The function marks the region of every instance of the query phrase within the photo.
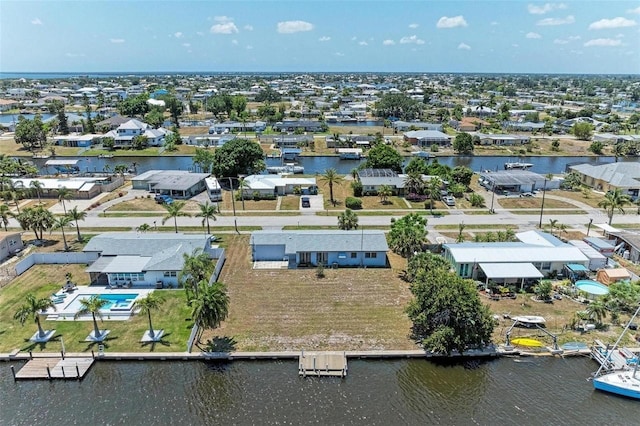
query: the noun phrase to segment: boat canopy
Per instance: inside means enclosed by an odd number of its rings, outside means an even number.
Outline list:
[[[51,160],[47,160],[45,164],[47,166],[76,166],[80,160],[76,159],[53,159]]]
[[[543,274],[531,263],[480,263],[479,265],[485,274],[489,279],[514,278],[543,278]]]
[[[580,264],[567,264],[566,267],[572,271],[575,272],[588,272],[589,270],[584,265]]]

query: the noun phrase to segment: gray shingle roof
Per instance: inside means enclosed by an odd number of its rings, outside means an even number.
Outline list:
[[[602,165],[583,164],[572,166],[569,168],[595,179],[605,181],[618,188],[636,188],[640,187],[640,163],[636,162],[616,162],[618,163],[600,164]]]
[[[333,252],[360,251],[383,252],[388,251],[388,246],[385,235],[383,231],[372,230],[358,231],[360,230],[346,231],[257,231],[251,234],[251,244],[258,245],[286,245],[285,253],[308,252],[316,252],[320,251]]]

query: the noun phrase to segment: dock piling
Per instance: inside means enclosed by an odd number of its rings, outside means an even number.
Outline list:
[[[15,368],[12,364],[11,366],[11,371],[13,376],[14,382],[17,380],[16,377]]]
[[[51,380],[52,376],[51,378],[51,374],[50,369],[48,363],[46,367],[46,368],[48,379]]]

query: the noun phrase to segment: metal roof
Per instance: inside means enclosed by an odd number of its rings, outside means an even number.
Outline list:
[[[531,263],[480,263],[479,265],[489,279],[512,278],[542,278],[543,274]]]
[[[506,170],[502,171],[495,171],[488,173],[484,172],[479,174],[481,177],[494,183],[498,186],[507,185],[525,185],[532,184],[539,181],[543,181],[545,179],[542,175],[526,170]]]
[[[388,251],[388,246],[384,232],[375,230],[365,230],[341,231],[257,231],[251,234],[251,245],[285,245],[285,253],[310,252],[356,252],[360,251],[383,252]]]
[[[397,177],[398,173],[391,169],[380,169],[366,168],[358,171],[358,176],[362,178],[363,177]]]
[[[479,262],[492,263],[515,263],[538,262],[584,263],[589,260],[578,248],[568,244],[561,246],[554,247],[544,246],[514,242],[516,243],[468,243],[446,244],[443,247],[449,252],[456,263],[475,263]]]
[[[133,181],[141,181],[151,185],[152,188],[158,190],[187,190],[196,185],[201,181],[211,175],[207,173],[194,173],[186,171],[172,170],[151,170],[130,179]]]

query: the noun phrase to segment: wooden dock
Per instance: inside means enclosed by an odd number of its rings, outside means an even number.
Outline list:
[[[38,357],[30,360],[17,372],[13,373],[16,380],[33,380],[42,379],[51,380],[55,379],[68,380],[78,380],[82,379],[94,363],[93,357],[65,357],[64,359],[60,357]]]
[[[299,361],[299,374],[304,377],[309,376],[323,376],[346,377],[347,373],[347,358],[345,352],[303,352],[300,354]]]

